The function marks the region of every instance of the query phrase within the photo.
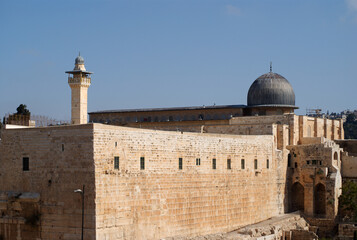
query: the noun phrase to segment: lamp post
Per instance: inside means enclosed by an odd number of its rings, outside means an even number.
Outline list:
[[[82,198],[82,219],[81,234],[81,240],[83,240],[84,223],[84,195],[85,185],[83,185],[82,191],[81,189],[77,189],[73,191],[76,193],[77,193],[81,194]]]

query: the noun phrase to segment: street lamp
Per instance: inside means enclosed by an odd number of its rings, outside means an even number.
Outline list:
[[[77,193],[81,194],[82,198],[82,220],[81,235],[81,240],[83,240],[84,223],[84,195],[85,185],[83,185],[82,191],[81,189],[77,189],[73,191],[76,193]]]

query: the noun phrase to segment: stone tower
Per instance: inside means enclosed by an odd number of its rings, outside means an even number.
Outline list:
[[[88,88],[91,83],[91,72],[87,72],[84,65],[84,61],[83,57],[79,54],[75,61],[75,66],[73,71],[65,71],[69,74],[68,79],[69,86],[71,87],[71,124],[85,124],[88,122],[87,117],[87,102]]]

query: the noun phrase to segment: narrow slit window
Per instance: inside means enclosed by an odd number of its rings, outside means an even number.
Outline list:
[[[254,161],[254,169],[258,169],[258,160],[256,158]]]
[[[117,156],[115,157],[114,158],[114,169],[119,169],[119,157]]]
[[[29,157],[23,157],[23,171],[29,171]]]
[[[183,168],[183,162],[182,158],[179,158],[179,169],[182,170]]]
[[[241,159],[241,169],[245,169],[245,159]]]
[[[64,150],[64,144],[61,145],[62,153]]]
[[[267,159],[266,162],[266,167],[268,170],[270,166],[269,165],[269,159]]]
[[[142,157],[140,159],[140,169],[143,170],[145,169],[145,159],[146,158]]]
[[[288,154],[288,167],[291,167],[291,154]]]
[[[299,167],[298,166],[298,163],[296,161],[295,163],[295,168]]]
[[[227,169],[231,169],[231,159],[227,159]]]
[[[201,165],[200,162],[200,158],[196,158],[196,164],[197,166]]]
[[[216,159],[214,159],[216,158],[212,159],[212,169],[216,169]]]

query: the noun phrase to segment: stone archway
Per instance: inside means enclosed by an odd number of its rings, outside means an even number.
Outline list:
[[[315,216],[324,216],[326,213],[326,189],[324,185],[320,183],[316,185],[314,191],[314,212]]]
[[[291,211],[295,211],[299,210],[303,212],[304,210],[304,187],[298,182],[297,182],[293,184],[291,190]]]

